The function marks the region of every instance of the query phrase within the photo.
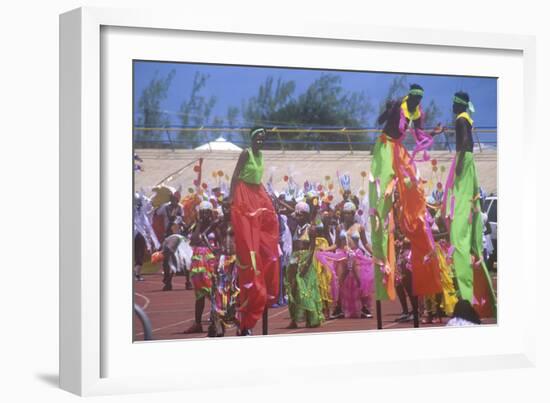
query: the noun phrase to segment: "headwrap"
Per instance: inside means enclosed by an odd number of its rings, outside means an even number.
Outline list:
[[[254,137],[262,132],[265,134],[265,132],[266,132],[264,128],[257,128],[252,131],[251,131],[250,135],[250,139],[253,139]]]
[[[346,212],[355,212],[357,208],[353,202],[346,202],[343,207],[343,211]]]
[[[295,212],[298,213],[310,213],[310,208],[308,204],[305,202],[301,201],[297,203],[295,207]]]
[[[199,206],[199,210],[212,210],[213,208],[213,206],[211,202],[207,201],[202,201]]]
[[[410,89],[408,94],[412,96],[418,96],[423,97],[424,93],[424,90],[419,88],[413,88],[411,89]]]
[[[453,102],[458,104],[466,106],[471,113],[473,113],[476,111],[472,102],[462,98],[459,96],[455,95],[453,99]]]

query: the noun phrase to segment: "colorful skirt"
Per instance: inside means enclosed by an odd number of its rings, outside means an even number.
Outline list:
[[[329,266],[324,264],[317,258],[315,253],[313,261],[316,271],[319,288],[319,291],[321,299],[325,308],[329,308],[332,304],[334,300],[333,295],[334,291],[332,290],[333,286],[333,281],[335,278],[333,271]],[[316,245],[315,250],[316,252],[323,248],[327,248],[329,245],[326,239],[321,237],[317,237],[315,241]]]
[[[307,327],[315,327],[320,325],[324,319],[323,312],[323,306],[318,283],[316,270],[314,266],[313,259],[310,260],[312,252],[308,250],[293,251],[289,266],[285,272],[285,285],[288,296],[288,306],[291,319],[295,322],[305,321]],[[295,270],[291,269],[295,266]]]
[[[262,185],[250,184],[239,180],[234,190],[231,217],[232,225],[234,229],[239,283],[240,292],[239,296],[240,324],[241,329],[252,329],[261,317],[266,306],[275,302],[279,292],[279,223],[271,200]]]
[[[450,229],[450,237],[452,252],[452,263],[460,298],[469,300],[481,317],[496,317],[496,298],[491,279],[483,259],[483,233],[484,227],[481,212],[479,186],[473,153],[464,152],[463,167],[460,176],[455,176],[456,156],[452,163],[446,185],[443,203],[443,210]]]
[[[365,255],[360,249],[350,250],[337,249],[335,252],[317,252],[316,257],[322,264],[330,268],[336,280],[339,266],[346,270],[350,270],[346,274],[342,284],[338,283],[332,288],[335,290],[333,294],[334,300],[339,300],[343,311],[346,318],[356,318],[360,317],[363,304],[363,299],[374,293],[375,289],[373,264],[372,259]],[[352,271],[355,266],[357,275]]]
[[[237,281],[237,271],[235,266],[236,258],[234,255],[221,255],[219,262],[219,266],[215,276],[213,276],[213,286],[211,300],[211,305],[214,321],[221,321],[226,327],[237,322],[236,312],[239,292]]]
[[[373,258],[375,265],[376,299],[395,299],[395,249],[393,236],[394,228],[394,219],[398,221],[400,230],[411,241],[411,257],[413,294],[421,296],[435,294],[442,291],[438,262],[435,250],[435,245],[429,225],[426,219],[427,212],[422,180],[417,175],[417,169],[411,156],[399,140],[394,140],[384,134],[378,138],[374,148],[369,187],[369,196]],[[398,205],[399,217],[393,217],[393,202],[392,197],[394,190],[398,190]]]
[[[212,277],[215,271],[217,260],[211,250],[207,247],[199,246],[195,246],[193,249],[193,253],[190,271],[190,279],[194,287],[195,295],[197,299],[201,298],[205,296],[210,296],[212,284]]]

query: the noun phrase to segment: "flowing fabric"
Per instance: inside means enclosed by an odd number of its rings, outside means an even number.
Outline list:
[[[317,276],[320,295],[322,301],[325,308],[329,308],[334,301],[332,297],[333,295],[332,286],[334,277],[333,272],[327,265],[323,264],[316,254],[315,255],[313,261],[316,271]],[[316,252],[323,248],[328,248],[329,244],[327,240],[322,237],[316,237],[315,242],[315,252]]]
[[[234,230],[240,292],[239,297],[240,309],[240,329],[252,329],[260,318],[267,304],[275,303],[279,290],[279,226],[277,217],[270,198],[262,185],[249,184],[239,179],[234,190],[231,219]]]
[[[316,257],[321,263],[329,268],[336,280],[336,284],[333,283],[333,296],[334,300],[340,300],[342,310],[347,318],[355,318],[360,317],[362,305],[362,300],[375,292],[374,276],[374,272],[372,259],[365,255],[361,249],[338,249],[334,252],[317,252]],[[337,281],[337,277],[338,267],[343,267],[344,270],[348,270],[341,286]],[[358,277],[352,271],[354,266],[356,266]]]
[[[312,255],[313,252],[309,250],[299,250],[293,252],[290,264],[295,270],[288,268],[285,272],[285,285],[288,296],[288,304],[291,320],[297,323],[305,320],[307,327],[318,327],[324,319],[323,312],[323,306],[319,288],[316,269],[313,262]]]
[[[458,300],[457,294],[454,286],[452,270],[448,254],[450,249],[446,243],[442,241],[436,243],[436,250],[439,263],[441,277],[441,281],[443,293],[442,308],[447,316],[451,316],[453,314],[454,308]]]
[[[193,247],[193,253],[190,271],[190,279],[194,287],[195,295],[197,299],[201,298],[205,296],[210,296],[212,283],[212,277],[215,271],[217,260],[211,250],[208,247],[198,246]]]
[[[395,260],[391,261],[392,252],[395,248],[394,243],[390,236],[390,219],[393,215],[392,208],[392,196],[395,174],[393,166],[394,143],[387,140],[387,136],[381,135],[374,146],[369,183],[369,217],[371,225],[371,237],[374,262],[374,272],[376,296],[377,300],[395,299]]]
[[[234,255],[221,255],[218,265],[218,269],[214,278],[211,301],[212,307],[213,321],[220,321],[226,326],[230,326],[236,322],[236,308],[239,290],[237,283],[235,264],[236,258]]]
[[[416,167],[411,157],[401,142],[396,141],[393,148],[394,152],[393,165],[397,180],[397,188],[399,192],[399,201],[402,205],[398,219],[402,233],[410,240],[412,253],[411,257],[413,274],[412,281],[413,295],[423,296],[442,292],[441,279],[439,265],[435,250],[435,244],[427,218],[427,211],[422,180],[418,177]]]
[[[490,276],[483,260],[483,226],[479,196],[479,187],[473,153],[464,151],[463,166],[461,175],[455,175],[455,169],[456,161],[453,161],[446,187],[446,193],[444,197],[444,210],[447,220],[450,224],[450,238],[453,249],[452,257],[455,276],[461,298],[470,301],[481,317],[491,317],[496,316],[496,299]]]
[[[375,264],[376,298],[380,300],[395,299],[395,249],[393,239],[393,220],[397,219],[402,233],[411,241],[413,282],[413,295],[424,296],[441,292],[441,284],[435,246],[426,217],[427,213],[422,181],[417,175],[417,170],[413,160],[401,142],[382,134],[374,147],[369,188],[369,196],[372,246]],[[394,218],[392,210],[392,196],[395,186],[399,192],[399,217]]]

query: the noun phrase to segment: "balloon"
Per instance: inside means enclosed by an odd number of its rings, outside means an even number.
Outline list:
[[[195,165],[193,169],[195,173],[196,171],[197,173],[200,172],[201,168],[200,166],[196,165]]]
[[[189,189],[188,187],[188,192],[190,193],[194,193],[194,188],[190,187]]]
[[[219,177],[223,177],[224,176],[224,172],[221,170],[220,169],[217,173],[217,174]]]
[[[202,188],[206,190],[208,188],[208,184],[206,183],[202,183]]]

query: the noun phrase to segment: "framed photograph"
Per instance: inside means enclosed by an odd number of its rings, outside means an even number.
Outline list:
[[[518,192],[535,191],[534,179],[505,161],[512,159],[529,161],[534,151],[532,99],[534,92],[534,38],[522,36],[384,28],[315,22],[297,25],[192,18],[155,11],[84,8],[60,16],[60,172],[60,382],[63,389],[82,395],[174,390],[274,382],[269,372],[278,371],[277,382],[295,382],[296,376],[315,380],[359,375],[530,367],[534,358],[534,329],[526,317],[536,298],[526,286],[536,267],[533,254],[526,253],[534,225]],[[237,371],[225,368],[226,356]]]

